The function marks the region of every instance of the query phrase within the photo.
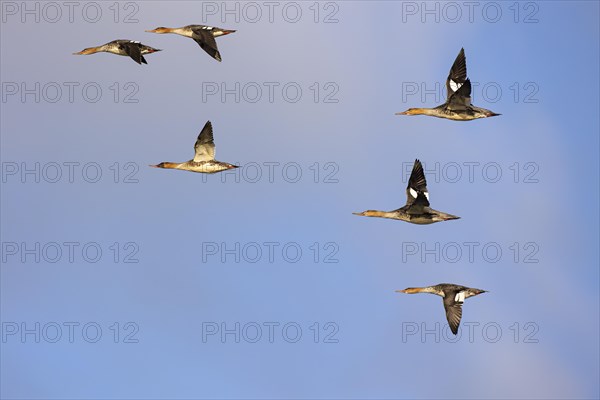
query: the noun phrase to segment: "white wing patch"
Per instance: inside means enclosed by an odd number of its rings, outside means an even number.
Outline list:
[[[455,82],[451,79],[449,82],[451,88],[453,92],[455,92],[464,84],[460,83],[457,83]]]
[[[423,192],[427,200],[429,201],[429,193],[427,192]]]
[[[138,44],[142,42],[138,41],[130,41],[130,43],[137,43]]]
[[[462,292],[458,292],[455,297],[455,301],[458,302],[463,303],[465,299],[465,295],[464,291],[460,291]]]
[[[409,191],[412,197],[416,199],[418,194],[412,187],[408,189],[410,190]]]

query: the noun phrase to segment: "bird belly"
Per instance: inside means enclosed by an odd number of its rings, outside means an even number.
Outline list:
[[[426,214],[407,214],[408,218],[407,221],[411,223],[416,224],[422,225],[431,224],[438,221],[436,221],[430,217],[432,216]]]
[[[218,162],[207,161],[205,162],[192,162],[191,165],[187,169],[193,172],[202,173],[206,173],[208,174],[220,172],[225,170],[230,169],[229,165],[224,163]]]

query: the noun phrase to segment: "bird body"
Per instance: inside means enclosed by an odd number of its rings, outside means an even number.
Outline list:
[[[204,25],[187,25],[187,26],[176,28],[159,27],[152,30],[148,30],[147,32],[161,34],[171,33],[180,35],[186,37],[191,38],[198,43],[203,50],[208,53],[211,57],[220,62],[222,59],[215,40],[216,37],[223,36],[235,32],[235,30],[230,30]]]
[[[100,46],[87,48],[79,52],[72,54],[77,55],[88,55],[100,52],[106,52],[122,56],[126,56],[130,57],[139,64],[147,64],[147,62],[143,55],[161,51],[160,49],[156,49],[146,45],[144,45],[138,41],[125,40],[119,39],[121,40],[115,40]]]
[[[223,171],[229,169],[237,168],[237,166],[227,163],[216,161],[209,161],[195,162],[192,160],[180,163],[164,162],[153,166],[153,167],[169,169],[177,169],[184,170],[192,172],[203,173],[211,174]]]
[[[151,165],[151,167],[159,168],[184,170],[193,172],[210,174],[239,167],[228,163],[215,160],[215,146],[213,136],[213,130],[211,122],[207,121],[199,135],[195,144],[195,155],[193,159],[188,161],[179,163],[171,162],[162,162],[156,165]]]
[[[398,290],[397,292],[410,294],[421,293],[428,293],[437,295],[442,297],[448,323],[453,334],[457,334],[462,316],[462,305],[467,298],[483,293],[488,291],[479,289],[454,284],[443,283],[437,285],[425,287],[413,287],[402,290]]]
[[[421,162],[417,159],[414,164],[406,191],[407,197],[406,205],[394,211],[388,211],[368,210],[361,213],[354,213],[355,215],[371,217],[377,217],[401,220],[415,224],[425,225],[448,220],[459,219],[460,217],[432,209],[429,202],[429,194],[426,185],[426,181],[423,168]]]
[[[475,106],[471,102],[471,82],[467,77],[466,60],[464,50],[462,48],[452,66],[446,81],[447,99],[445,103],[434,108],[410,108],[403,112],[396,113],[396,115],[425,115],[459,121],[467,121],[475,119],[491,117],[500,115],[487,109]]]

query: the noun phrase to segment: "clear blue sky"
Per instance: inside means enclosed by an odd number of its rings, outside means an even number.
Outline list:
[[[69,8],[57,10],[39,3],[39,23],[16,2],[2,2],[1,49],[1,155],[3,178],[1,196],[1,394],[2,398],[599,398],[599,332],[599,7],[597,2],[482,3],[472,10],[428,2],[429,15],[421,2],[320,2],[316,24],[314,2],[301,2],[298,23],[293,5],[278,4],[269,22],[269,9],[238,4],[240,16],[220,14],[222,3],[140,1],[128,4],[101,3],[100,17],[93,6],[78,3],[69,22]],[[465,48],[475,103],[503,116],[464,123],[431,118],[394,116],[407,108],[438,105],[435,93],[421,97],[421,90],[441,86],[461,46]],[[406,180],[402,171],[417,158],[424,161],[433,208],[461,216],[460,220],[426,226],[352,216],[352,212],[370,209],[392,210],[404,204]],[[217,159],[245,166],[233,175],[203,175],[147,168],[148,163],[189,160],[197,133],[209,118],[214,124]],[[441,298],[394,293],[398,289],[449,282],[490,290],[465,302],[461,338],[447,337]],[[224,62],[215,62],[189,38],[143,32],[158,26],[179,26],[203,22],[239,31],[217,40]],[[148,66],[109,54],[73,56],[80,49],[127,37],[164,50],[147,56]],[[240,323],[240,343],[232,335],[208,334],[223,324],[230,330]],[[231,92],[221,101],[221,89],[234,89],[239,81],[239,103]],[[40,183],[23,169],[35,169],[39,162]],[[239,261],[226,252],[239,243]],[[292,344],[297,327],[303,330],[297,342]],[[257,325],[263,334],[253,344]],[[475,328],[471,341],[466,322]],[[298,86],[303,95],[292,103]],[[416,95],[402,92],[418,86]],[[263,96],[253,103],[259,86]],[[298,247],[303,255],[292,263]]]

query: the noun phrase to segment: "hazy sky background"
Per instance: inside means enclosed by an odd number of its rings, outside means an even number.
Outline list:
[[[1,38],[1,236],[1,397],[16,398],[599,398],[599,332],[599,3],[558,1],[477,3],[470,20],[468,7],[459,1],[460,18],[444,3],[427,3],[437,14],[424,14],[423,2],[297,2],[302,14],[294,24],[296,5],[277,2],[271,22],[262,1],[260,18],[244,3],[238,3],[239,14],[221,14],[223,2],[183,2],[77,3],[70,23],[67,6],[61,6],[61,17],[45,3],[27,2],[28,7],[39,9],[40,19],[23,13],[21,2],[2,1]],[[443,86],[450,66],[464,46],[475,103],[503,116],[464,123],[433,118],[394,116],[409,107],[435,107],[442,97],[403,94],[403,88]],[[367,209],[393,210],[405,204],[406,172],[416,157],[424,161],[433,208],[463,217],[456,221],[424,226],[351,215]],[[147,164],[191,159],[197,133],[209,118],[213,123],[218,159],[246,166],[231,173],[212,176],[148,168]],[[461,338],[448,336],[441,298],[394,293],[397,289],[451,282],[491,291],[465,302]],[[224,62],[212,60],[189,38],[143,32],[158,26],[176,27],[194,23],[214,25],[239,31],[217,40]],[[148,66],[109,53],[75,57],[71,53],[116,39],[138,40],[164,51],[146,56]],[[233,334],[204,336],[207,326],[247,327],[238,344]],[[288,322],[303,329],[299,341],[289,344],[281,329]],[[247,91],[224,96],[207,94],[208,88],[235,88],[236,82]],[[209,255],[207,248],[234,248],[236,243],[248,253]],[[97,262],[86,261],[81,250],[87,243],[91,259],[97,246],[103,251]],[[32,248],[39,242],[40,263],[14,246]],[[97,343],[89,343],[80,330],[89,323],[88,339],[95,337],[94,325],[103,329]],[[31,334],[21,337],[21,327],[32,329],[40,323],[40,342]],[[39,101],[22,91],[39,82]],[[39,163],[40,179],[20,172]],[[251,344],[254,324],[262,326],[262,338]],[[269,262],[267,242],[277,242],[273,262]],[[78,242],[72,263],[65,242]],[[278,323],[272,344],[265,323]],[[438,244],[440,260],[422,251]],[[479,323],[470,342],[466,323]],[[68,178],[69,162],[77,162],[72,184]],[[70,344],[67,323],[78,323]],[[290,102],[296,86],[303,91],[297,102]],[[472,261],[464,243],[476,243]],[[296,248],[303,250],[299,262],[291,263]],[[123,343],[136,326],[135,343]],[[262,97],[253,103],[256,86],[263,88]],[[122,262],[134,250],[137,263]],[[267,163],[276,163],[272,183]],[[57,323],[63,335],[53,344]],[[64,253],[52,264],[57,245]],[[57,162],[62,176],[53,184]],[[276,87],[270,103],[267,84]],[[252,264],[257,245],[263,254]],[[467,164],[476,168],[470,182]],[[103,93],[92,103],[98,86]],[[257,164],[263,174],[254,180]],[[323,262],[328,254],[338,263]],[[123,23],[128,15],[139,22]],[[96,168],[102,177],[93,184]],[[75,88],[70,102],[68,85]]]

